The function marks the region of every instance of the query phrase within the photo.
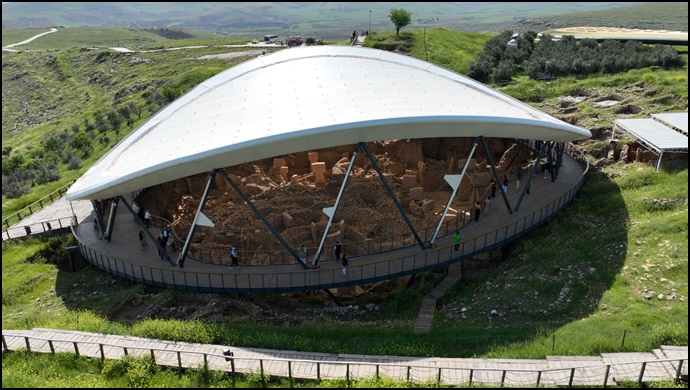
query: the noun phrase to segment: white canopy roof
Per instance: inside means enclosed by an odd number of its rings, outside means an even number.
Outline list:
[[[673,128],[677,129],[687,136],[688,134],[688,112],[687,112],[673,113],[668,113],[652,114],[651,117],[663,123],[664,123]]]
[[[517,100],[466,77],[418,59],[382,50],[342,46],[313,46],[286,49],[239,64],[205,81],[160,111],[124,139],[71,186],[66,196],[68,200],[108,198],[188,176],[256,160],[329,147],[391,139],[484,136],[566,142],[590,138],[591,134],[588,130],[565,123]]]

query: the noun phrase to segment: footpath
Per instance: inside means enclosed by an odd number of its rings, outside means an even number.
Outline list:
[[[210,369],[238,373],[257,373],[263,376],[309,379],[346,379],[388,377],[423,383],[437,382],[447,385],[465,385],[469,383],[508,386],[601,386],[614,385],[622,381],[645,382],[676,379],[687,380],[688,346],[663,346],[648,353],[605,353],[598,356],[548,356],[544,359],[480,359],[332,354],[191,343],[55,329],[34,328],[30,330],[2,330],[3,351],[20,350],[48,353],[65,352],[102,359],[121,359],[127,355],[152,357],[158,365],[180,368],[197,368],[206,363]]]

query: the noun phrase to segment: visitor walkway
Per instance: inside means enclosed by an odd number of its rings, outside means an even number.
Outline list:
[[[271,293],[311,291],[358,285],[396,278],[445,267],[502,246],[526,234],[551,219],[574,198],[584,180],[586,165],[565,154],[556,180],[539,174],[534,177],[530,195],[524,195],[518,211],[509,212],[499,191],[488,209],[483,211],[478,222],[473,220],[461,228],[460,233],[463,238],[459,253],[452,250],[452,231],[441,231],[433,247],[424,249],[414,244],[391,250],[359,256],[347,256],[350,260],[347,275],[343,275],[340,263],[334,260],[321,261],[320,270],[305,269],[296,262],[285,264],[251,265],[242,262],[242,248],[240,248],[240,268],[233,268],[187,258],[182,269],[176,266],[177,252],[171,253],[172,261],[160,260],[155,245],[144,251],[140,247],[137,235],[140,228],[124,206],[118,207],[116,220],[110,241],[101,239],[99,231],[95,230],[92,223],[81,223],[73,229],[82,255],[94,265],[108,272],[136,282],[154,286],[206,292]],[[506,194],[512,209],[516,208],[521,193],[512,182]],[[350,255],[349,243],[344,242],[344,252]],[[160,230],[154,227],[151,234],[156,238]]]
[[[600,386],[615,385],[623,381],[645,382],[678,379],[687,379],[688,346],[662,346],[652,352],[636,353],[605,353],[598,356],[548,356],[544,359],[497,359],[414,357],[335,354],[252,348],[171,341],[65,330],[36,328],[31,330],[2,330],[3,350],[28,350],[46,353],[66,352],[101,359],[121,359],[125,356],[151,356],[158,365],[181,368],[197,368],[206,363],[210,369],[236,373],[255,373],[264,378],[272,376],[294,379],[340,379],[351,380],[359,378],[387,377],[404,380],[457,386],[467,384],[501,385],[505,387],[560,386]]]

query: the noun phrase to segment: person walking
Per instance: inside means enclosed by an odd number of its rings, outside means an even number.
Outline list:
[[[230,256],[231,258],[231,263],[230,268],[237,268],[241,267],[238,265],[238,260],[237,256],[238,252],[235,246],[231,246]]]
[[[488,196],[485,198],[484,205],[484,211],[487,216],[489,212],[489,207],[491,203],[491,199],[490,196]]]
[[[454,245],[454,249],[455,253],[458,253],[460,244],[462,239],[460,235],[459,236],[459,231],[456,231],[456,232],[453,237]]]
[[[495,180],[493,179],[491,179],[491,197],[494,198],[495,198],[497,189],[497,184]]]
[[[341,256],[342,244],[341,245],[340,241],[336,241],[336,243],[334,249],[335,256],[337,260],[341,260]]]
[[[477,200],[475,204],[475,214],[474,218],[476,222],[478,222],[481,211],[481,204],[479,200]]]
[[[299,256],[301,261],[305,266],[307,263],[307,250],[305,246],[303,245],[301,245],[299,249]]]
[[[526,185],[526,193],[529,194],[530,194],[531,189],[532,185],[532,181],[533,180],[529,179]]]
[[[343,254],[342,259],[342,272],[345,277],[347,274],[347,266],[349,266],[349,262],[345,254]]]
[[[162,230],[161,235],[162,235],[164,244],[167,245],[170,237],[170,233],[168,229],[168,226],[167,226]]]
[[[144,250],[148,248],[148,244],[144,233],[141,229],[139,233],[138,232],[139,241],[141,246],[141,250]]]
[[[144,222],[146,227],[149,228],[150,228],[151,219],[152,217],[149,211],[150,210],[146,210],[144,217]]]

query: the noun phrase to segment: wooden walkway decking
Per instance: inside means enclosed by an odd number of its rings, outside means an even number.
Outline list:
[[[521,386],[530,387],[536,384],[555,386],[598,385],[614,385],[621,380],[643,382],[673,379],[680,375],[687,379],[687,346],[664,346],[652,353],[611,353],[598,356],[549,356],[545,359],[474,359],[334,354],[249,348],[191,343],[53,329],[34,329],[30,330],[2,330],[3,350],[28,350],[45,353],[66,352],[97,358],[120,359],[127,355],[153,357],[158,365],[182,368],[198,368],[206,362],[210,369],[239,373],[261,373],[266,376],[311,379],[350,379],[380,376],[419,382],[438,382],[448,385],[460,385],[470,383],[482,383],[488,385]],[[231,352],[231,357],[224,355],[224,350]]]

